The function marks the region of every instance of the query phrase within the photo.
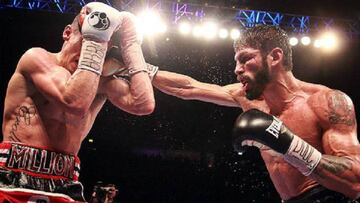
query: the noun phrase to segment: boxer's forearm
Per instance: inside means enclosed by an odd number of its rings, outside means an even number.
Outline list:
[[[360,163],[356,162],[350,158],[346,157],[339,157],[328,155],[323,155],[318,166],[316,168],[310,176],[322,185],[332,190],[340,192],[354,199],[360,198]]]
[[[196,100],[213,103],[219,105],[224,106],[237,107],[241,107],[239,103],[234,99],[233,91],[238,88],[239,84],[235,84],[224,86],[219,86],[219,85],[200,82],[188,76],[180,74],[164,71],[158,71],[156,75],[153,80],[153,84],[156,88],[165,93],[174,96],[187,100]]]
[[[102,72],[103,68],[104,59],[106,54],[107,47],[107,43],[99,43],[89,40],[84,39],[82,44],[80,58],[79,57],[78,69],[74,73],[67,81],[65,85],[64,98],[65,103],[69,106],[73,108],[70,113],[74,113],[82,115],[86,113],[90,106],[97,92],[100,76]]]
[[[190,94],[186,93],[190,91],[191,87],[191,84],[194,79],[191,78],[185,75],[183,75],[166,71],[158,71],[152,82],[155,87],[161,91],[167,94],[171,95],[185,99],[189,99]]]
[[[152,85],[148,75],[146,72],[139,72],[131,77],[130,88],[130,92],[132,99],[132,109],[134,109],[133,113],[134,113],[138,115],[146,115],[152,113],[155,107],[155,102]]]
[[[99,82],[100,76],[92,72],[78,69],[68,80],[65,85],[65,88],[63,92],[63,101],[66,106],[70,111],[70,113],[80,114],[81,115],[86,113],[95,97],[97,90]]]

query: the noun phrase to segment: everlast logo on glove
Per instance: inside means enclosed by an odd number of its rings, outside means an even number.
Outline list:
[[[281,121],[275,117],[273,117],[273,121],[272,122],[268,128],[265,130],[277,138],[279,137],[279,133],[281,128],[282,122],[283,121]]]
[[[25,170],[31,172],[38,173],[46,175],[60,176],[72,179],[75,165],[75,160],[74,156],[58,153],[36,148],[14,144],[11,146],[11,150],[9,156],[7,160],[6,167],[14,169],[18,169]]]
[[[106,14],[107,13],[99,12],[95,12],[91,13],[89,18],[88,19],[88,23],[93,27],[99,30],[104,30],[108,29],[110,25],[110,21]]]

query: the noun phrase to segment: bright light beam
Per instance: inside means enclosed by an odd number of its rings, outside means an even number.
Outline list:
[[[331,51],[336,50],[334,49],[338,48],[338,40],[335,34],[331,32],[325,32],[321,39],[322,44],[321,42],[322,47],[326,50]]]
[[[138,17],[138,31],[144,35],[152,35],[158,33],[165,33],[167,29],[167,27],[163,20],[161,18],[159,14],[151,10],[145,10],[145,11],[141,13]]]
[[[186,22],[182,22],[179,24],[179,28],[178,28],[180,33],[186,35],[190,33],[191,31],[191,27],[190,23]]]
[[[289,40],[290,45],[292,46],[296,46],[297,45],[299,40],[295,37],[291,37]]]
[[[232,29],[230,33],[230,35],[231,39],[235,40],[239,38],[240,36],[240,31],[237,29]]]
[[[213,22],[206,22],[202,27],[203,33],[202,33],[205,38],[208,39],[212,39],[216,37],[218,28],[217,29],[217,25]]]
[[[305,36],[301,38],[301,42],[304,46],[308,46],[311,42],[311,41],[310,37],[306,36]]]
[[[219,31],[219,37],[222,39],[226,39],[228,37],[229,33],[227,29],[221,28]]]

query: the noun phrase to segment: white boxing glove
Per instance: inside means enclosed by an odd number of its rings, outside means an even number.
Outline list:
[[[80,18],[81,32],[83,36],[84,40],[83,40],[81,52],[79,60],[78,68],[82,70],[90,71],[96,73],[97,75],[101,75],[103,70],[103,65],[107,50],[107,43],[110,39],[113,34],[119,27],[121,22],[120,19],[120,12],[117,10],[103,3],[97,2],[93,2],[85,5],[82,9],[80,13]]]
[[[81,16],[80,17],[81,31],[84,39],[100,42],[107,42],[111,39],[112,34],[118,30],[121,22],[120,17],[120,12],[114,8],[111,7],[103,3],[97,2],[92,2],[85,5],[80,12]]]
[[[147,72],[147,69],[144,57],[142,51],[141,47],[142,39],[141,35],[137,32],[137,17],[132,14],[128,12],[120,12],[121,25],[121,29],[119,29],[120,38],[120,42],[119,46],[121,50],[122,57],[125,65],[129,68],[129,72],[130,76],[142,71]],[[119,33],[114,33],[117,34]]]

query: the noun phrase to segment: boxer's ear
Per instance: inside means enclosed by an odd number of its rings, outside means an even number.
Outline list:
[[[281,48],[277,47],[273,49],[272,49],[268,55],[268,57],[270,60],[270,65],[273,67],[275,67],[283,63],[283,59],[284,55],[283,54],[283,50]]]
[[[67,25],[64,29],[63,34],[62,36],[64,41],[70,40],[69,39],[72,32],[72,30],[71,25]]]

